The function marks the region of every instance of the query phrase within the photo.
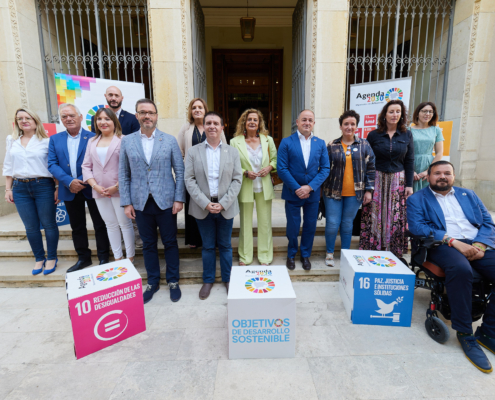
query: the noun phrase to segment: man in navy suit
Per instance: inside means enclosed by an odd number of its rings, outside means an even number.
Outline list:
[[[301,261],[305,270],[311,270],[310,259],[316,228],[320,196],[320,187],[328,176],[330,171],[329,158],[325,143],[322,139],[316,138],[312,132],[315,122],[314,113],[310,110],[303,110],[299,115],[296,123],[298,128],[297,132],[282,140],[278,150],[277,169],[278,175],[283,181],[282,199],[284,199],[287,222],[286,233],[288,240],[287,268],[291,270],[295,269],[295,256],[298,250],[298,238],[301,221],[301,207],[303,211],[303,226],[300,250]]]
[[[81,167],[89,140],[94,137],[94,133],[85,130],[81,127],[83,116],[77,107],[71,104],[60,104],[59,109],[59,116],[66,130],[50,137],[48,160],[48,168],[50,172],[59,182],[59,200],[64,201],[69,216],[74,246],[78,256],[77,264],[69,268],[67,272],[73,272],[91,265],[91,250],[89,246],[86,224],[86,215],[85,204],[87,204],[94,226],[97,249],[97,254],[101,264],[108,263],[110,246],[106,226],[99,212],[95,201],[92,197],[92,188],[83,182]]]
[[[430,165],[428,172],[428,179],[430,186],[419,191],[407,199],[408,229],[415,235],[426,237],[432,236],[444,244],[428,251],[427,259],[445,271],[445,281],[451,312],[452,328],[457,331],[457,337],[467,358],[479,369],[486,373],[492,372],[492,366],[479,345],[480,344],[495,354],[495,301],[491,300],[484,315],[482,324],[473,336],[472,321],[472,293],[473,269],[495,285],[495,226],[489,213],[479,197],[471,190],[453,186],[455,177],[453,165],[447,161],[439,161]]]
[[[114,86],[110,86],[106,91],[104,95],[107,102],[109,106],[116,115],[121,125],[123,135],[128,135],[135,132],[139,131],[140,129],[139,121],[137,119],[134,113],[130,113],[122,109],[122,103],[124,98],[120,89]],[[91,119],[91,131],[94,132],[94,115]]]

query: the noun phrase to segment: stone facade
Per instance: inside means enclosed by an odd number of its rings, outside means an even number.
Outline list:
[[[458,184],[477,190],[490,209],[495,209],[495,160],[494,156],[495,142],[492,131],[495,121],[495,81],[487,78],[495,74],[495,0],[456,0],[454,30],[448,82],[445,119],[454,121],[451,158],[456,167]],[[327,141],[339,136],[338,118],[344,108],[349,5],[347,0],[307,0],[306,101],[307,106],[316,112],[316,134]],[[0,127],[0,159],[4,157],[6,136],[11,132],[15,109],[22,105],[33,109],[48,123],[38,32],[35,1],[31,0],[3,0],[0,4]],[[149,20],[154,92],[159,111],[159,127],[175,136],[185,120],[188,102],[194,96],[190,15],[190,0],[149,0]],[[205,9],[207,32],[207,62],[211,63],[211,48],[226,46],[208,33],[237,29],[227,21],[238,20],[234,11]],[[260,8],[260,34],[270,31],[270,20],[275,28],[290,31],[290,11],[284,9],[276,15]],[[284,57],[284,136],[290,134],[289,126],[291,57]],[[263,42],[283,48],[287,55],[291,54],[291,40],[269,38]],[[14,210],[0,201],[0,215]],[[207,65],[208,91],[211,92],[211,66]],[[0,177],[0,188],[4,190],[5,180]],[[256,48],[256,41],[250,44],[250,48]],[[208,101],[212,102],[212,94],[208,93]],[[295,6],[292,1],[287,8]]]

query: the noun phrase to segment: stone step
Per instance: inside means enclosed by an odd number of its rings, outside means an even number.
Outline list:
[[[33,256],[28,240],[18,240],[16,241],[0,241],[0,259],[2,262],[9,261],[32,260]],[[59,240],[57,255],[60,260],[69,261],[77,259],[77,254],[74,248],[72,240]],[[273,237],[274,256],[285,256],[287,253],[287,245],[288,241],[286,237]],[[183,241],[179,240],[179,254],[181,259],[194,258],[201,258],[201,249],[191,249],[183,244]],[[313,250],[313,255],[323,255],[326,253],[325,240],[325,236],[315,236]],[[232,240],[233,256],[238,258],[238,247],[239,239],[233,236]],[[89,246],[92,250],[94,259],[96,262],[96,240],[89,240]],[[353,237],[351,244],[351,248],[358,248],[359,237]],[[136,251],[136,259],[142,259],[142,249],[138,248]],[[338,236],[335,248],[337,253],[340,251],[340,239]],[[158,245],[160,252],[160,256],[163,256],[163,245],[159,240]],[[257,245],[257,238],[254,238],[254,253],[256,257]]]
[[[2,260],[0,264],[0,287],[33,287],[56,286],[65,286],[65,275],[68,268],[74,264],[74,261],[68,260],[61,260],[58,264],[57,269],[54,273],[47,275],[40,274],[35,276],[31,273],[34,263],[32,260],[10,260],[6,261]],[[289,272],[292,281],[338,281],[340,270],[340,260],[336,257],[336,267],[326,267],[323,256],[314,256],[311,258],[312,264],[312,268],[309,272],[302,269],[302,265],[297,259],[295,270]],[[180,270],[180,284],[191,284],[202,283],[202,261],[200,257],[198,258],[191,258],[181,259]],[[137,259],[134,264],[145,282],[147,276],[143,260]],[[165,275],[165,263],[162,255],[160,259],[161,267],[161,284],[166,286]],[[272,265],[285,265],[286,257],[275,257],[273,261]],[[221,282],[219,262],[217,262],[216,281]],[[238,263],[238,259],[234,259],[234,268],[239,268]],[[92,265],[97,265],[96,259]],[[257,259],[251,266],[255,266]],[[103,271],[106,266],[102,266]]]

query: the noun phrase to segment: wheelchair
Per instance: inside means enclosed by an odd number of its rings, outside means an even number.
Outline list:
[[[450,332],[448,327],[438,316],[438,311],[447,320],[451,320],[451,309],[446,292],[444,271],[438,266],[426,259],[428,250],[442,245],[442,241],[435,240],[433,236],[427,237],[422,237],[416,236],[408,232],[408,234],[411,239],[411,259],[410,268],[416,274],[415,288],[423,288],[431,291],[431,298],[429,307],[426,312],[425,328],[429,336],[437,342],[442,344],[448,341],[450,336]],[[483,315],[487,306],[492,288],[492,284],[473,269],[472,313],[472,322],[478,321]]]

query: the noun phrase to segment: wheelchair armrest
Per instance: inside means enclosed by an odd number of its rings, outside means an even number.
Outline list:
[[[427,249],[434,248],[439,246],[443,244],[442,240],[435,240],[434,236],[432,234],[428,237],[421,236],[417,235],[415,235],[408,230],[406,233],[416,244],[418,247],[422,247]]]

